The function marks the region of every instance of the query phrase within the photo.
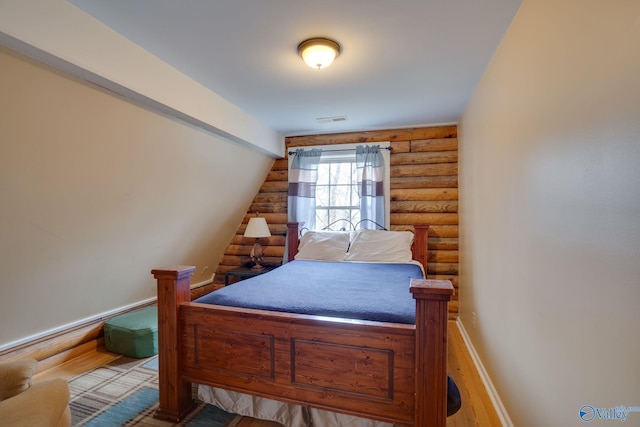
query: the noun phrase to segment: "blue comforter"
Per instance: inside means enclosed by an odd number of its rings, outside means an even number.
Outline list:
[[[409,290],[411,278],[424,278],[419,264],[393,264],[315,261],[297,260],[286,264],[270,272],[228,286],[197,299],[195,302],[303,314],[307,314],[365,320],[411,324],[415,323],[415,302]]]

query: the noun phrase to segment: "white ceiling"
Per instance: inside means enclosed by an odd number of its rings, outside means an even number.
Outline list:
[[[151,53],[286,136],[295,135],[429,125],[457,122],[486,67],[523,0],[136,0],[69,0],[75,5]],[[302,40],[317,36],[331,37],[342,45],[342,53],[329,68],[318,70],[308,67],[297,54],[296,47]],[[348,120],[336,123],[318,123],[316,118],[346,116]]]

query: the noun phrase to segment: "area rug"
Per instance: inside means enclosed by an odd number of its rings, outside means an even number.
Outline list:
[[[70,405],[73,426],[104,427],[127,426],[149,426],[234,427],[242,417],[225,412],[214,406],[198,401],[197,407],[179,424],[158,420],[152,417],[158,405],[158,361],[157,356],[147,359],[136,359],[122,356],[91,371],[72,378],[69,382],[71,396]]]

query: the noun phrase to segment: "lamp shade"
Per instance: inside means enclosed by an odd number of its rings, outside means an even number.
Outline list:
[[[261,217],[253,217],[255,218],[250,218],[243,237],[256,238],[270,237],[271,235],[270,231],[267,224],[266,219]]]
[[[319,69],[324,68],[331,64],[336,57],[340,54],[340,45],[336,42],[332,40],[324,38],[313,38],[301,42],[298,47],[298,52],[303,59],[310,67]]]

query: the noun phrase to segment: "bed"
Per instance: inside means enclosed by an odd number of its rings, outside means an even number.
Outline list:
[[[451,282],[413,278],[405,291],[414,300],[413,323],[392,316],[378,320],[365,320],[343,317],[337,312],[314,314],[303,312],[277,311],[267,307],[247,308],[190,301],[190,278],[195,268],[186,266],[172,266],[151,271],[158,283],[160,399],[156,417],[175,422],[179,421],[193,408],[192,383],[311,408],[391,423],[400,426],[446,426],[447,384],[446,364],[448,303],[453,292]],[[413,258],[426,267],[427,245],[427,226],[416,226],[413,241]],[[288,223],[288,248],[299,248],[298,223]],[[290,250],[289,259],[294,266],[296,250]],[[270,281],[271,272],[258,277]]]

